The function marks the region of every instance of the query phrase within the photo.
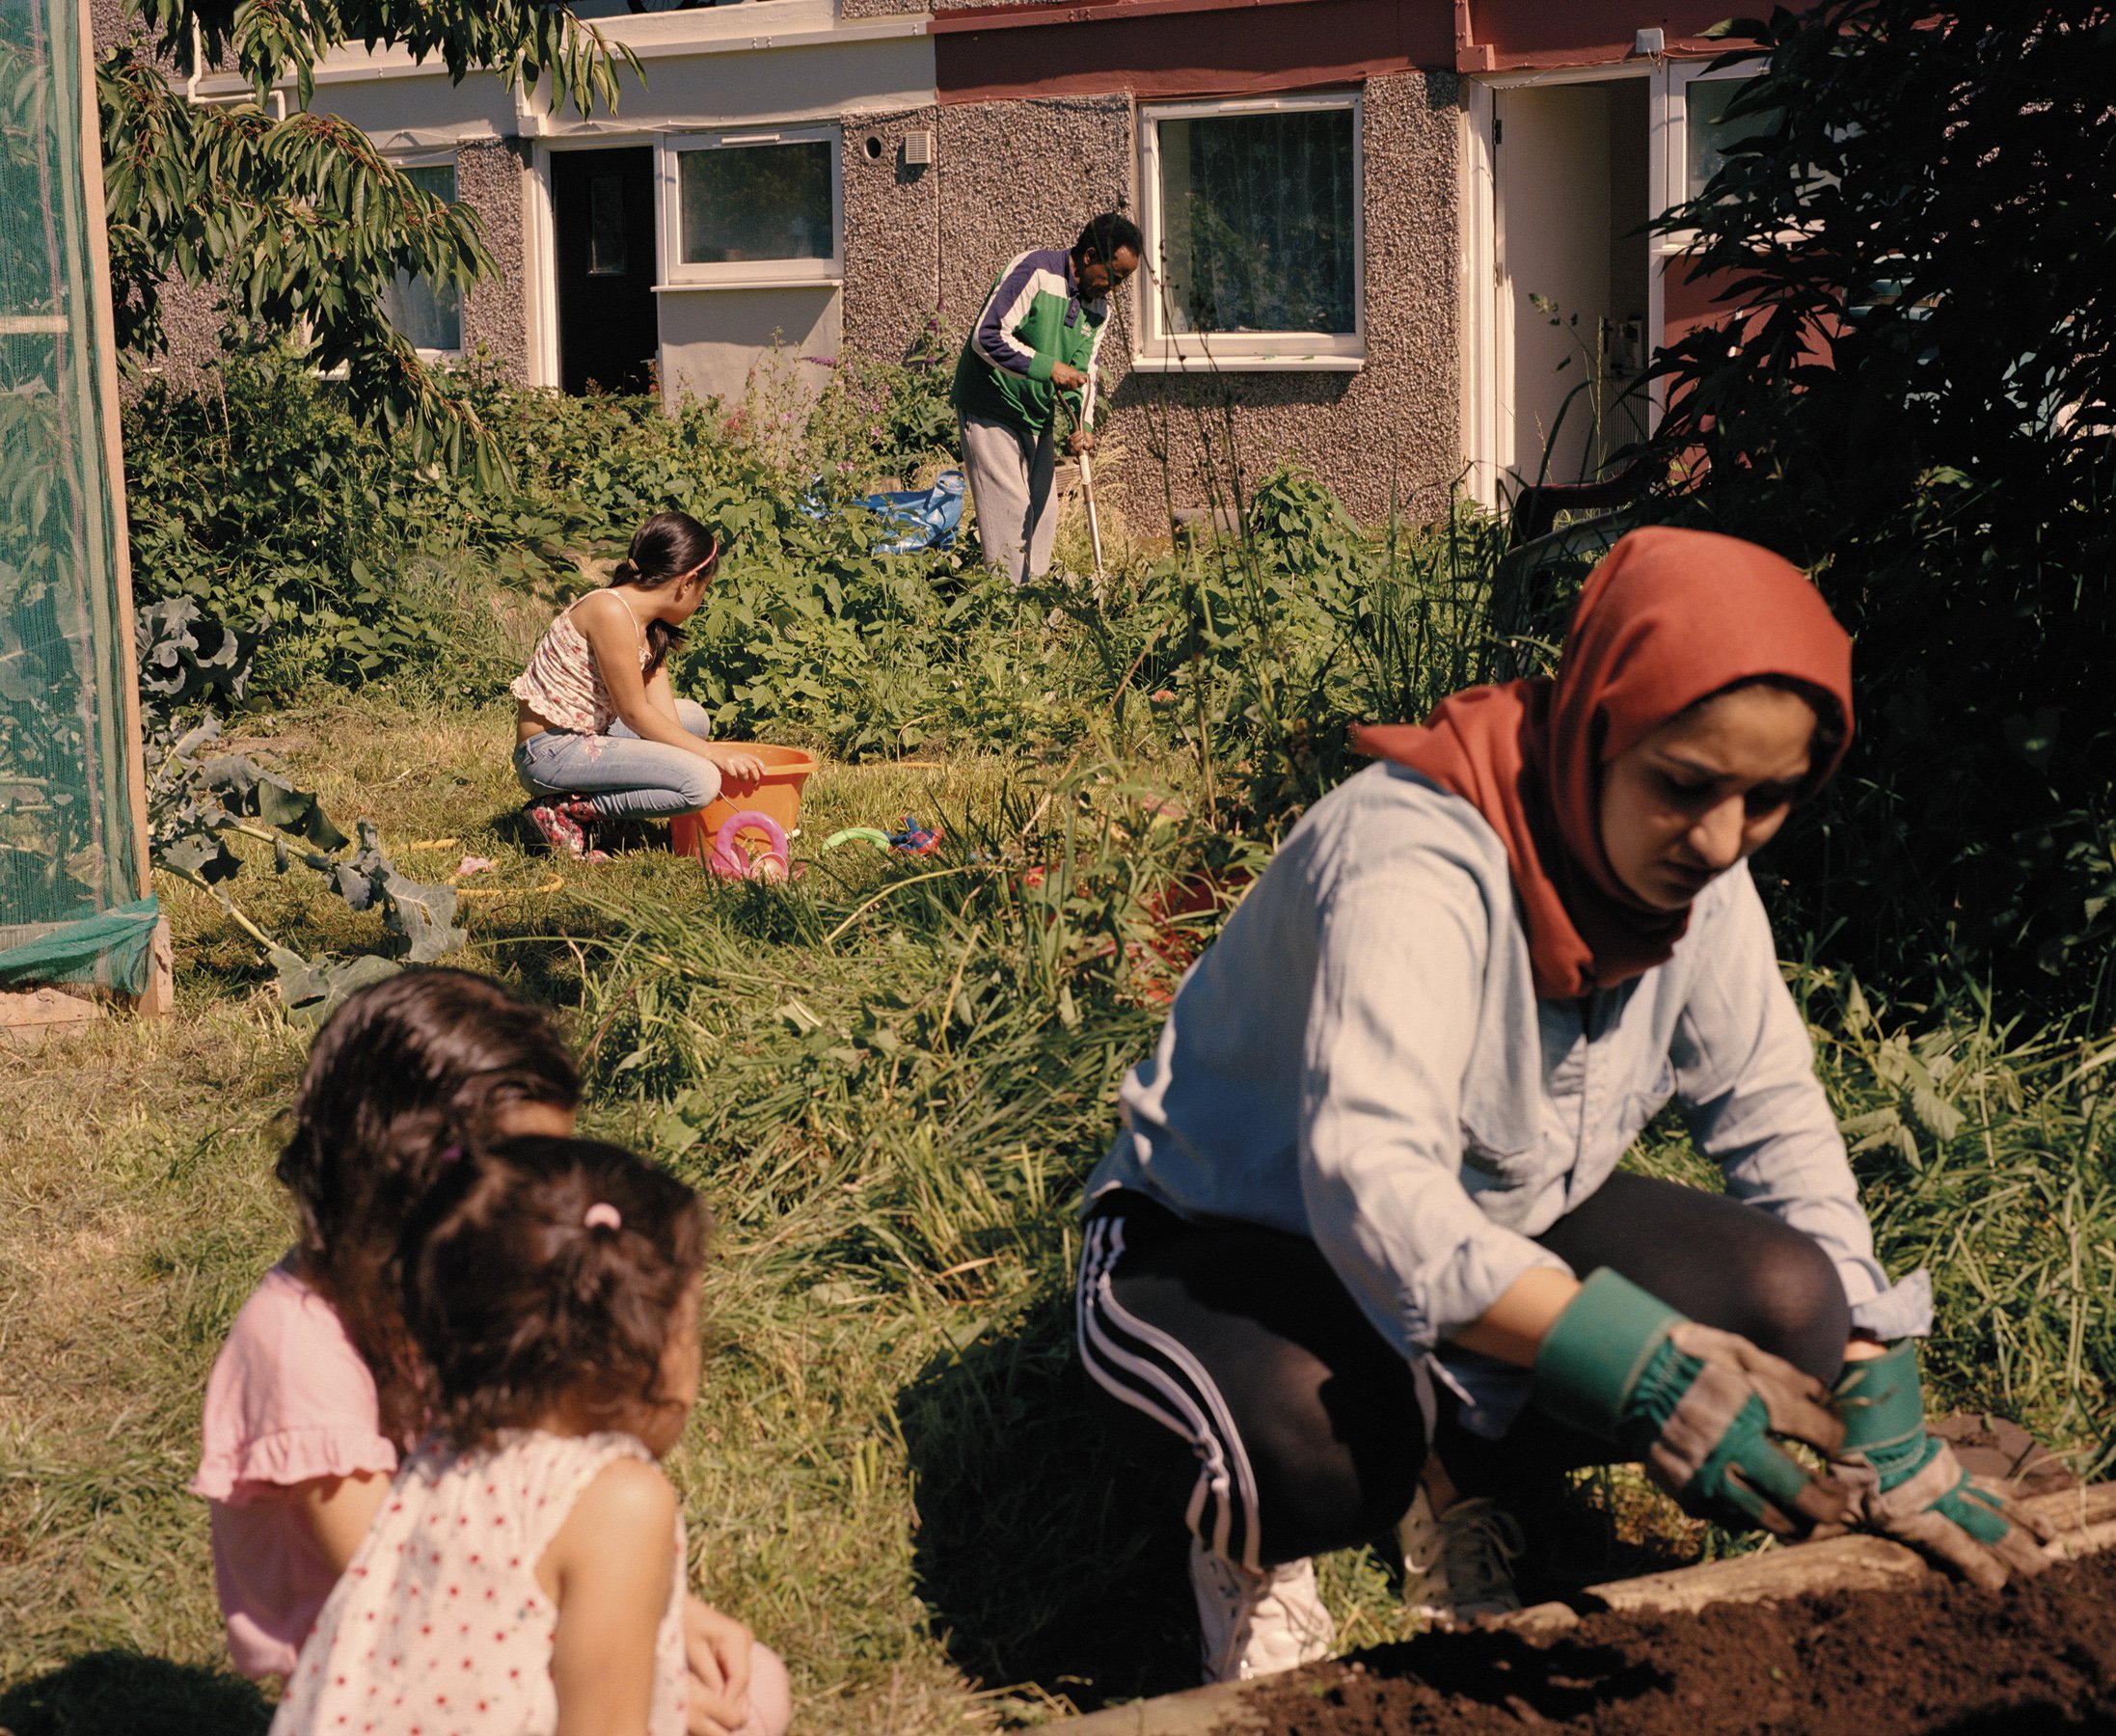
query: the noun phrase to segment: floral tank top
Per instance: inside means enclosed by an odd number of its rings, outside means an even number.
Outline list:
[[[553,724],[564,730],[586,735],[606,735],[616,713],[588,641],[570,618],[576,603],[556,616],[536,646],[523,674],[513,681],[509,691]],[[635,617],[642,673],[649,659],[648,643]]]
[[[536,1581],[534,1567],[581,1494],[603,1469],[621,1456],[653,1462],[643,1446],[629,1435],[604,1432],[577,1438],[521,1430],[474,1454],[425,1450],[406,1461],[355,1558],[330,1596],[301,1654],[270,1730],[272,1736],[328,1736],[359,1730],[438,1736],[554,1736],[558,1708],[550,1671],[558,1611]],[[685,1580],[684,1527],[678,1514],[674,1577],[657,1636],[649,1736],[685,1736],[687,1678],[682,1627]]]

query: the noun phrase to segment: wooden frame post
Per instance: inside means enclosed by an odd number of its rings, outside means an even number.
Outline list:
[[[113,531],[112,561],[119,642],[114,662],[122,674],[122,706],[126,744],[127,794],[133,827],[139,894],[148,897],[152,885],[128,531],[121,425],[114,307],[100,149],[99,110],[95,83],[95,49],[91,0],[76,0],[82,126],[82,170],[92,293],[93,340],[97,360],[97,391]],[[171,1013],[174,1005],[173,944],[166,915],[153,932],[149,983],[134,1004],[140,1014],[157,1017]]]

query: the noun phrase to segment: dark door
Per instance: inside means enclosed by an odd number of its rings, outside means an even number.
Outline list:
[[[656,268],[653,150],[649,148],[558,151],[551,158],[556,231],[558,353],[562,390],[575,394],[594,390],[641,393],[650,390],[658,340],[656,299],[652,291]]]

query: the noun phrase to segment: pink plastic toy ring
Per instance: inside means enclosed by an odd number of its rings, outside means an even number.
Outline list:
[[[719,827],[707,865],[711,872],[721,878],[785,881],[790,873],[790,853],[785,829],[770,816],[755,810],[745,810],[730,817]],[[762,834],[767,848],[753,856],[738,841],[745,832]]]

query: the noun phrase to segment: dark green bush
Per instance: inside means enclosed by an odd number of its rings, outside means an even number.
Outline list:
[[[1697,331],[1662,361],[1669,403],[1657,452],[1683,480],[1663,506],[1777,548],[1808,566],[1857,638],[1860,737],[1844,773],[1775,852],[1797,923],[1839,934],[1831,945],[1871,978],[1905,989],[1965,975],[1994,979],[2047,1010],[2109,1008],[2116,918],[2116,730],[2107,701],[2116,657],[2116,23],[2091,0],[1935,7],[1920,0],[1834,0],[1731,27],[1762,41],[1771,65],[1741,103],[1762,129],[1667,228],[1697,232],[1700,266],[1719,273],[1742,313],[1736,344],[1723,328]]]

